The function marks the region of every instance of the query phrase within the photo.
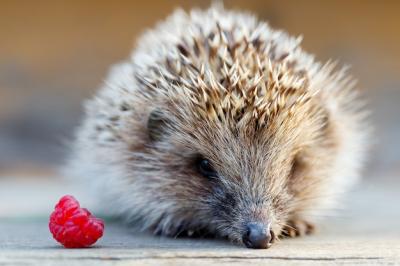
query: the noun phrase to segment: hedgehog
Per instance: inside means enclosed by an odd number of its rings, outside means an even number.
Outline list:
[[[237,11],[230,11],[220,6],[213,6],[206,10],[176,11],[163,22],[143,34],[129,59],[114,66],[101,89],[85,105],[86,113],[77,131],[66,169],[97,190],[96,198],[101,197],[102,207],[137,228],[163,236],[214,236],[253,248],[268,248],[279,238],[302,236],[313,232],[316,224],[339,204],[343,194],[358,178],[366,152],[368,132],[365,108],[355,81],[348,73],[348,67],[340,68],[336,62],[319,63],[300,47],[301,37],[293,38],[283,31],[274,30],[251,14]]]

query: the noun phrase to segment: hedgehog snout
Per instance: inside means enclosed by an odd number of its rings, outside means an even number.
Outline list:
[[[242,237],[243,242],[248,248],[261,249],[265,249],[270,248],[274,240],[275,236],[272,230],[270,230],[270,225],[267,225],[263,223],[255,222],[250,222],[252,223],[248,223],[245,227],[245,231]]]

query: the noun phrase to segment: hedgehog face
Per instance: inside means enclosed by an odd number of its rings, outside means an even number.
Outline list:
[[[327,112],[319,103],[318,89],[310,86],[308,77],[303,71],[294,69],[290,60],[274,62],[267,54],[260,53],[257,46],[239,43],[250,56],[244,57],[234,51],[221,54],[208,65],[201,54],[192,57],[187,45],[178,45],[178,54],[173,54],[159,65],[167,66],[144,76],[136,75],[137,83],[148,88],[148,93],[144,95],[143,109],[159,106],[148,111],[147,132],[148,148],[145,162],[135,162],[136,166],[144,163],[146,170],[136,173],[139,177],[144,171],[146,175],[163,176],[150,184],[152,191],[157,191],[163,206],[157,206],[160,216],[153,220],[157,231],[169,235],[177,235],[183,230],[195,230],[203,229],[245,244],[249,247],[268,247],[275,237],[280,234],[294,210],[310,204],[307,199],[319,198],[316,187],[322,184],[329,167],[332,152],[326,152],[331,146]],[[191,61],[190,67],[182,68],[187,62]],[[150,177],[143,182],[149,183]]]
[[[328,136],[316,132],[323,132],[322,128],[327,127],[323,110],[314,105],[312,109],[316,112],[307,112],[302,117],[278,115],[261,126],[259,120],[253,118],[245,121],[247,110],[243,110],[242,116],[223,119],[202,119],[195,116],[183,117],[169,105],[171,109],[162,111],[158,109],[151,111],[147,124],[150,146],[151,158],[157,158],[157,164],[150,166],[163,176],[158,184],[163,203],[170,206],[160,211],[163,215],[157,222],[156,231],[169,235],[176,235],[187,230],[208,232],[229,238],[234,241],[245,243],[249,247],[268,248],[275,237],[279,235],[293,209],[305,203],[302,199],[314,196],[308,187],[311,182],[315,183],[317,179],[306,175],[323,174],[325,166],[321,162],[330,158],[321,158],[318,149],[325,148]],[[186,103],[180,101],[179,105],[180,111]],[[187,108],[182,114],[196,111]]]

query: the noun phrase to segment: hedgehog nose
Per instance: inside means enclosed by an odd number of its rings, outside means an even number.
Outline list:
[[[243,236],[242,239],[244,244],[249,248],[260,249],[264,249],[268,248],[272,245],[273,237],[268,227],[268,226],[265,225],[261,223],[249,223],[246,227],[246,231]]]

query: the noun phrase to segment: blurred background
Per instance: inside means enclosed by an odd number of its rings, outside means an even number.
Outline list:
[[[16,202],[20,194],[37,192],[38,198],[43,189],[54,192],[54,197],[58,197],[59,182],[55,170],[62,161],[65,154],[64,144],[71,138],[74,127],[78,124],[82,114],[81,104],[84,99],[90,97],[102,82],[110,65],[124,59],[129,55],[137,37],[145,30],[164,18],[176,8],[181,7],[188,11],[191,7],[207,8],[210,1],[129,1],[75,0],[65,1],[57,0],[41,1],[0,0],[0,203],[0,217],[11,213],[10,201]],[[365,175],[365,180],[372,179],[371,184],[385,182],[399,187],[400,155],[400,1],[346,1],[342,0],[330,1],[307,0],[299,1],[278,0],[274,1],[226,0],[224,4],[227,8],[252,11],[262,20],[268,21],[272,27],[284,29],[292,35],[304,35],[303,47],[317,56],[318,60],[339,59],[342,64],[350,64],[352,74],[357,78],[372,111],[371,120],[375,128],[373,151]],[[20,206],[26,206],[26,201],[22,200]],[[29,207],[32,212],[36,209]]]

